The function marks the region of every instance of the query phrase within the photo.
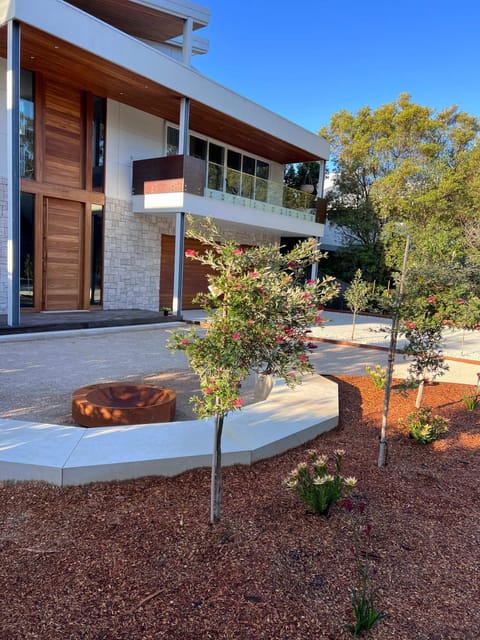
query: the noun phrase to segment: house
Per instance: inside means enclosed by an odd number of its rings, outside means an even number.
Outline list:
[[[209,9],[185,0],[0,0],[0,313],[7,313],[10,326],[18,325],[22,307],[40,311],[104,309],[156,309],[167,304],[178,314],[190,305],[194,293],[204,285],[204,273],[192,263],[184,264],[184,252],[193,242],[185,237],[185,213],[213,217],[222,229],[241,243],[280,242],[289,237],[322,237],[326,202],[299,191],[283,188],[284,164],[318,160],[323,170],[329,151],[328,142],[203,76],[191,64],[195,56],[208,53],[208,41],[198,35],[209,22]]]

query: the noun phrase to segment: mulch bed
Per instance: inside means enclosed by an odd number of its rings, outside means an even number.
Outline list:
[[[383,470],[376,466],[383,393],[374,389],[369,377],[334,377],[339,384],[341,411],[339,427],[306,445],[250,467],[225,468],[222,523],[209,527],[209,469],[198,469],[174,478],[155,478],[63,488],[38,483],[0,484],[0,637],[4,640],[132,640],[165,639],[312,640],[349,638],[341,624],[353,621],[349,590],[355,583],[355,568],[352,551],[352,514],[336,506],[327,517],[312,515],[282,482],[289,471],[306,458],[306,450],[313,447],[330,454],[338,446],[347,449],[343,472],[359,479],[354,498],[366,503],[366,517],[373,527],[368,548],[378,607],[388,614],[367,636],[375,640],[473,640],[480,636],[479,557],[480,530],[479,487],[480,409],[468,412],[461,401],[464,386],[442,383],[426,386],[423,403],[451,420],[449,433],[431,445],[421,446],[412,441],[398,421],[414,408],[414,392],[391,394],[388,464]]]

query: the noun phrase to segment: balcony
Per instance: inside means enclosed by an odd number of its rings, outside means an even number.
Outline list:
[[[279,228],[287,224],[285,218],[293,219],[287,226],[292,227],[294,220],[302,221],[309,225],[308,235],[312,233],[311,223],[323,224],[325,220],[325,201],[314,196],[273,181],[189,156],[177,155],[134,161],[133,165],[132,196],[143,196],[145,201],[155,202],[149,209],[159,212],[163,211],[186,210],[196,213],[190,196],[202,197],[203,207],[196,199],[199,214],[201,209],[218,209],[222,202],[230,208],[241,207],[258,216],[255,212],[263,212],[267,217],[271,214],[282,216],[285,223],[279,224]]]

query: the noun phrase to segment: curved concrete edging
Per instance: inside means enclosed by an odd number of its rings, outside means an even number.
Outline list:
[[[210,466],[213,441],[213,420],[200,420],[155,424],[89,429],[2,419],[0,423],[0,480],[31,480],[44,481],[63,486],[83,484],[91,482],[131,479],[151,475],[172,476],[193,468]],[[250,464],[300,445],[333,428],[338,425],[338,389],[336,383],[318,375],[313,375],[291,390],[281,381],[275,381],[267,399],[248,406],[226,417],[222,442],[222,465]]]

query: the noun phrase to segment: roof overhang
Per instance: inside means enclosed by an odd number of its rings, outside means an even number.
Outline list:
[[[251,153],[283,164],[329,158],[329,146],[327,141],[207,78],[194,69],[179,62],[148,45],[61,0],[45,0],[41,3],[28,0],[0,0],[0,23],[15,19],[22,23],[22,66],[33,71],[39,71],[67,84],[74,84],[97,95],[115,100],[176,123],[179,119],[181,97],[190,97],[190,129]],[[6,56],[7,29],[5,25],[0,31],[0,54]]]
[[[204,27],[209,23],[210,11],[203,7],[185,1],[177,2],[170,0],[65,0],[69,3],[128,34],[141,39],[145,39],[154,42],[165,42],[182,34],[185,20],[191,16],[194,30]]]

